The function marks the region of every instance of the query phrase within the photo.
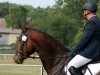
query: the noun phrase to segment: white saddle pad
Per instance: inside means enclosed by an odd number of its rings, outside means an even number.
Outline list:
[[[98,72],[100,72],[100,63],[90,64],[88,66],[89,69],[87,69],[84,75],[96,75]],[[90,73],[90,71],[92,72]],[[89,70],[91,70],[89,71]],[[91,73],[92,73],[92,74]]]

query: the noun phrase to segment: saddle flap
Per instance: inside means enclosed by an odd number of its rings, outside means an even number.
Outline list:
[[[81,68],[83,73],[85,74],[83,75],[94,75],[100,72],[100,62],[94,62],[96,63],[91,63],[86,66],[82,68]]]

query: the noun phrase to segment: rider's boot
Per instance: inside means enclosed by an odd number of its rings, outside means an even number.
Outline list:
[[[69,71],[71,75],[83,75],[81,71],[80,71],[76,68],[73,66],[72,65],[69,69]]]

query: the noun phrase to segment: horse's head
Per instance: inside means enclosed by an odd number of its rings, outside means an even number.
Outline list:
[[[36,48],[32,38],[31,37],[30,29],[27,30],[27,31],[23,33],[23,29],[22,32],[19,38],[18,46],[16,50],[16,52],[14,56],[14,59],[15,63],[20,64],[22,64],[24,60],[30,56],[30,55],[34,53]]]

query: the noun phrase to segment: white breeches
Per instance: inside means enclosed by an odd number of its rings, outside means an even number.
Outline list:
[[[71,66],[75,66],[73,67],[78,68],[84,65],[92,60],[93,59],[89,59],[84,57],[80,55],[76,55],[68,64],[67,66],[66,64],[64,68],[66,75],[71,75],[69,71],[68,70]]]

